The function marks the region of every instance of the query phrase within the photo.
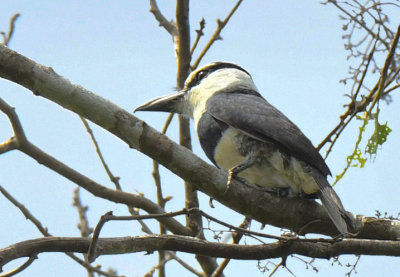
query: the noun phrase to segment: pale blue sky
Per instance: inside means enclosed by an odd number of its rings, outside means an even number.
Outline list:
[[[37,62],[53,68],[57,73],[130,111],[150,98],[171,92],[175,85],[175,59],[171,37],[154,20],[147,1],[4,1],[0,2],[0,30],[8,30],[9,18],[16,12],[21,13],[10,47]],[[331,5],[323,6],[317,1],[272,1],[245,1],[223,31],[223,40],[216,42],[201,64],[217,60],[231,61],[239,64],[249,71],[263,95],[297,124],[314,144],[318,144],[337,123],[347,99],[343,95],[350,89],[338,83],[346,74],[348,65],[342,39],[341,23],[338,18],[339,11]],[[70,166],[102,184],[112,187],[96,156],[89,138],[76,115],[5,80],[0,80],[0,96],[16,108],[29,139],[38,146]],[[78,216],[71,204],[74,185],[21,153],[16,151],[0,156],[0,183],[37,216],[54,236],[78,236],[77,224]],[[398,185],[399,136],[398,97],[396,91],[391,106],[382,105],[381,123],[387,121],[393,130],[374,163],[367,162],[365,169],[352,169],[335,188],[348,210],[354,213],[373,216],[377,210],[395,215],[400,211],[399,204],[400,189]],[[151,174],[152,161],[140,153],[130,149],[115,137],[92,125],[105,156],[114,174],[120,177],[124,190],[143,193],[154,200],[155,190]],[[16,208],[0,196],[3,226],[0,226],[0,248],[22,240],[41,237],[35,227],[23,217]],[[36,262],[19,276],[86,276],[84,269],[62,254],[41,254]],[[216,18],[224,18],[236,1],[192,1],[190,8],[190,19],[193,43],[195,31],[202,16],[206,21],[205,37],[200,43],[202,47],[216,28]],[[138,254],[99,258],[97,262],[120,269],[119,273],[129,276],[143,276],[156,262],[156,256],[147,256]],[[398,259],[383,257],[362,257],[357,268],[358,276],[393,276],[400,273]],[[344,133],[327,162],[334,174],[338,174],[345,166],[345,157],[352,151],[359,124],[355,121]],[[88,215],[92,226],[96,224],[100,216],[111,209],[118,215],[126,215],[125,207],[97,199],[82,190],[82,201],[91,206]],[[183,183],[166,170],[161,169],[165,194],[175,196],[166,209],[175,211],[183,205]],[[256,261],[232,261],[226,271],[226,276],[266,276],[258,270]],[[106,224],[102,236],[125,236],[138,234],[140,227],[134,223],[112,223]],[[232,213],[216,202],[216,209],[209,209],[207,196],[201,195],[201,207],[217,217],[238,225],[243,217]],[[331,265],[330,261],[317,261],[320,276],[344,276],[348,268]],[[290,258],[287,265],[298,276],[315,276],[314,272],[296,258]],[[159,130],[163,124],[167,114],[141,113],[136,115]],[[175,15],[175,1],[159,1],[160,9],[169,20]],[[0,138],[3,142],[12,135],[7,119],[0,114]],[[191,276],[173,261],[167,267],[168,276]],[[206,160],[194,134],[194,152]],[[393,27],[399,24],[400,14],[398,9],[392,18]],[[176,140],[176,120],[167,135]],[[355,257],[341,258],[342,263],[355,262]],[[291,276],[286,270],[280,269],[276,276]],[[192,255],[179,255],[192,262]],[[251,228],[259,230],[260,224],[254,223]],[[272,228],[266,227],[265,232],[277,232]],[[16,266],[15,262],[4,269],[9,270]],[[157,224],[149,224],[157,230]]]

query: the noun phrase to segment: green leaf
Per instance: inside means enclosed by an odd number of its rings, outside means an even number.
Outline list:
[[[362,153],[360,149],[356,149],[352,154],[347,157],[347,163],[352,167],[356,167],[363,168],[367,160],[367,159],[362,157]]]
[[[387,126],[387,121],[386,123],[382,125],[377,122],[376,123],[376,124],[374,132],[368,142],[366,146],[365,153],[369,153],[372,157],[372,155],[376,155],[378,147],[378,146],[383,144],[387,139],[387,137],[392,130]]]

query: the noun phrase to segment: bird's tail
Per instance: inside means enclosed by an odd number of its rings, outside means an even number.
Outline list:
[[[354,220],[352,214],[346,211],[343,206],[340,199],[336,193],[322,174],[318,173],[313,176],[319,187],[318,195],[321,201],[329,216],[338,230],[341,234],[350,233],[354,233],[355,231]]]

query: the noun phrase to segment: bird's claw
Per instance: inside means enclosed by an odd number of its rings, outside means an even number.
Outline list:
[[[234,177],[235,177],[235,173],[231,170],[229,170],[228,179],[226,186],[226,188],[224,192],[225,194],[228,191],[230,186],[232,182]]]

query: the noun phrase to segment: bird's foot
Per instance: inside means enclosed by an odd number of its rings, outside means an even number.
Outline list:
[[[229,170],[228,173],[228,180],[226,186],[226,188],[224,192],[225,194],[228,191],[230,186],[232,182],[234,177],[236,177],[236,175],[234,171],[233,170]]]

